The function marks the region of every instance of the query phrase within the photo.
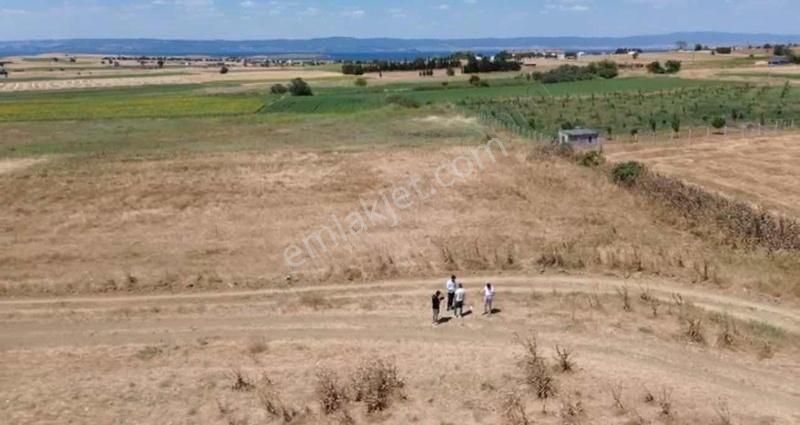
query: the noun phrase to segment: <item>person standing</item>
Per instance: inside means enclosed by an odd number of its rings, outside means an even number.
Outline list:
[[[446,282],[447,304],[447,311],[453,310],[454,299],[454,295],[457,289],[456,276],[452,275],[450,279]]]
[[[442,294],[441,296],[441,291],[437,290],[432,296],[432,311],[433,325],[438,325],[439,323],[440,304],[443,299]]]
[[[465,300],[466,292],[462,284],[458,283],[458,288],[454,294],[454,315],[457,317],[463,317],[463,308]]]
[[[487,282],[484,291],[484,315],[491,315],[493,311],[493,299],[495,294],[495,290],[491,283]]]

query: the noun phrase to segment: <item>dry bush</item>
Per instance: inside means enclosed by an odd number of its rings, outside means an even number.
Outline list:
[[[630,300],[629,291],[627,287],[628,286],[616,287],[616,289],[618,294],[623,304],[622,306],[624,311],[628,312],[632,312],[632,306]]]
[[[686,329],[684,330],[684,334],[690,341],[701,344],[705,343],[705,337],[703,331],[703,322],[702,318],[686,318]]]
[[[657,400],[660,410],[660,414],[663,416],[669,417],[673,414],[672,391],[666,388],[663,388],[658,397]]]
[[[775,351],[772,345],[768,342],[763,342],[758,352],[758,356],[759,360],[765,360],[770,359],[774,357],[774,353]]]
[[[533,391],[539,399],[546,400],[553,397],[556,393],[555,381],[547,364],[546,359],[539,354],[538,347],[538,343],[535,335],[532,335],[526,339],[520,341],[525,351],[522,362],[525,383],[530,386]]]
[[[502,417],[505,424],[510,425],[528,425],[534,423],[528,418],[524,403],[520,394],[516,392],[509,392],[504,398],[502,404]]]
[[[658,310],[660,306],[660,301],[656,298],[652,298],[649,302],[648,304],[651,310],[654,319],[658,317]]]
[[[572,358],[572,353],[570,349],[566,347],[561,348],[558,344],[555,347],[556,354],[555,358],[557,363],[556,365],[558,369],[562,372],[570,372],[574,370],[575,364],[574,360]]]
[[[715,412],[718,418],[718,425],[732,425],[731,413],[727,402],[723,400],[719,400],[714,407]]]
[[[706,223],[712,224],[729,235],[724,241],[739,247],[763,247],[771,251],[787,250],[792,251],[800,251],[800,221],[771,213],[750,205],[721,195],[709,192],[698,186],[685,183],[678,179],[647,172],[636,179],[635,189],[641,194],[655,200],[660,201],[691,222]],[[709,278],[707,263],[702,274],[705,279]]]
[[[323,411],[327,415],[337,412],[347,403],[349,399],[346,388],[342,385],[338,375],[333,371],[329,369],[322,369],[317,372],[316,377],[317,381],[315,391]]]
[[[300,410],[284,401],[276,389],[272,384],[266,384],[259,387],[257,392],[259,404],[267,414],[271,418],[282,421],[284,423],[291,423],[297,419],[300,415]]]
[[[229,375],[233,382],[230,387],[234,391],[240,391],[244,392],[251,391],[255,388],[255,385],[250,378],[243,373],[240,369],[230,371]]]
[[[645,393],[643,399],[646,404],[647,404],[651,403],[655,401],[655,397],[649,389],[645,388],[644,387]]]
[[[628,412],[623,399],[623,388],[622,383],[616,383],[611,385],[610,390],[613,401],[614,406],[618,409],[620,413]]]
[[[143,360],[150,360],[164,353],[164,348],[161,346],[146,346],[139,350],[135,355],[138,359]]]
[[[371,359],[361,364],[355,371],[351,379],[353,392],[353,399],[358,402],[365,402],[368,413],[385,410],[389,406],[392,399],[396,396],[402,395],[401,391],[404,386],[404,382],[399,377],[397,368],[393,361],[385,359]]]
[[[559,415],[564,425],[575,425],[580,423],[585,413],[581,400],[574,400],[571,396],[564,399],[561,404]]]
[[[739,338],[738,337],[739,333],[736,327],[735,321],[731,317],[726,314],[721,319],[719,332],[717,336],[717,346],[719,347],[731,349],[735,346]]]

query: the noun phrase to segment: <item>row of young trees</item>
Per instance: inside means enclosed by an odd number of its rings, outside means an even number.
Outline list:
[[[617,77],[619,73],[618,63],[608,60],[590,63],[588,66],[568,65],[563,65],[546,72],[534,72],[530,74],[533,79],[545,84],[589,80],[597,78],[610,79]]]
[[[440,58],[432,58],[430,59],[418,58],[412,61],[395,61],[379,60],[368,62],[350,62],[342,64],[342,73],[348,75],[362,75],[365,73],[374,73],[386,71],[424,71],[436,69],[458,68],[462,65],[459,60],[452,57],[444,57]]]
[[[682,61],[672,60],[667,60],[662,67],[662,65],[659,61],[655,61],[647,65],[647,69],[649,73],[658,74],[673,74],[678,73],[681,69],[682,65]]]
[[[481,57],[471,53],[458,52],[446,57],[430,58],[418,58],[412,61],[395,61],[379,60],[368,62],[347,62],[342,65],[342,73],[346,75],[362,75],[366,73],[379,73],[385,71],[422,71],[428,75],[434,69],[448,69],[448,75],[455,75],[455,69],[461,69],[465,74],[504,71],[517,71],[521,70],[521,64],[512,60],[510,52],[502,51],[491,59],[486,56]],[[462,67],[462,60],[466,60],[467,64]]]

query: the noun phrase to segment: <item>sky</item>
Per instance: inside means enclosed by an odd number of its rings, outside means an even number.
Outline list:
[[[376,0],[38,0],[0,0],[0,40],[91,38],[227,39],[232,40],[286,38],[296,39],[335,36],[419,38],[462,38],[577,35],[582,36],[617,36],[666,33],[681,31],[712,31],[790,34],[799,34],[800,0],[410,0],[398,1]]]

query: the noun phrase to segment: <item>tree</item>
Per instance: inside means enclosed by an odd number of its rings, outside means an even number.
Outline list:
[[[301,78],[296,78],[291,81],[288,90],[294,96],[314,96],[311,87]]]
[[[665,62],[665,72],[668,73],[673,74],[679,72],[681,69],[682,65],[681,61],[673,60],[669,60]]]
[[[712,127],[716,129],[721,129],[726,126],[727,122],[725,118],[723,117],[718,116],[713,119],[711,123]]]
[[[699,44],[695,44],[694,49],[696,51],[701,51],[703,50],[703,46],[702,45],[698,43]]]
[[[165,63],[163,59],[159,59],[157,62],[157,65],[159,69],[161,69],[163,68]]]
[[[672,130],[676,133],[680,132],[681,125],[681,121],[677,114],[673,114],[672,118],[671,119],[671,124]]]
[[[289,90],[282,84],[276,84],[272,86],[271,85],[270,91],[271,93],[276,94],[283,94],[287,92]]]
[[[476,75],[472,75],[469,79],[469,83],[472,85],[477,86],[479,85],[481,81],[480,77]]]
[[[450,67],[448,67],[446,71],[446,75],[449,77],[455,76],[455,72],[454,68]]]
[[[618,70],[618,66],[616,62],[609,60],[605,60],[589,64],[589,72],[590,72],[602,78],[607,79],[611,79],[617,77],[619,73]]]
[[[227,74],[229,71],[228,67],[224,65],[223,65],[220,70],[220,74]]]
[[[684,41],[677,41],[676,44],[677,49],[680,50],[686,50],[688,46],[688,42]]]
[[[776,56],[790,56],[791,52],[791,50],[785,45],[775,45],[773,49],[773,54]]]
[[[658,74],[663,74],[665,71],[660,62],[656,61],[649,63],[646,67],[646,68],[649,73]]]

